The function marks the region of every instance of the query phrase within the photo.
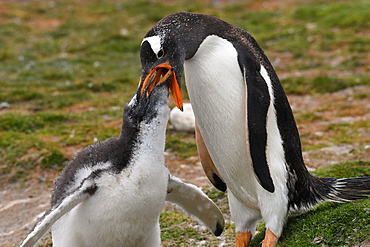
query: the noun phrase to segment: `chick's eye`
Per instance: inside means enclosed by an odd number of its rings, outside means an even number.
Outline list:
[[[160,49],[157,54],[157,58],[159,59],[163,57],[164,53],[164,50],[162,49]]]

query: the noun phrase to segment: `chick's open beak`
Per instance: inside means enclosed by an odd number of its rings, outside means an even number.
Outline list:
[[[177,81],[175,72],[170,64],[166,63],[162,63],[157,66],[153,69],[150,72],[146,77],[142,83],[140,92],[140,96],[142,96],[145,92],[147,97],[148,96],[149,96],[152,90],[158,85],[165,82],[165,81],[169,79],[169,87],[170,89],[173,94],[176,105],[182,112],[183,108],[183,103],[182,99],[181,90]],[[146,93],[145,91],[146,88]]]

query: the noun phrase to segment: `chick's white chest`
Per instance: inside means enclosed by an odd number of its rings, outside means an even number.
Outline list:
[[[135,164],[128,167],[118,174],[106,173],[96,180],[98,188],[95,194],[72,210],[58,221],[53,228],[53,243],[62,243],[55,246],[137,246],[144,241],[150,231],[157,226],[159,215],[164,203],[167,190],[168,176],[168,171],[163,162],[159,166],[157,162],[162,159],[159,157],[154,160],[144,154],[134,160]],[[154,161],[155,163],[149,164]]]

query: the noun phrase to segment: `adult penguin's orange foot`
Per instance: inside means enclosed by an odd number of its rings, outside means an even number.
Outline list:
[[[248,247],[250,243],[252,236],[253,235],[249,232],[244,232],[246,233],[241,232],[237,232],[236,234],[235,247]]]
[[[277,245],[278,239],[278,238],[274,233],[267,229],[265,233],[265,237],[263,241],[262,242],[262,247],[275,247]]]

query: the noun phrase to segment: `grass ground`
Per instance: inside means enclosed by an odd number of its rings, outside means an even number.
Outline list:
[[[348,203],[341,204],[335,203],[323,203],[307,213],[301,215],[289,217],[287,224],[283,232],[280,240],[278,246],[351,246],[366,241],[370,241],[370,199],[366,199]],[[224,232],[221,237],[213,237],[205,230],[201,231],[194,227],[195,221],[189,220],[189,218],[178,212],[163,212],[161,221],[162,237],[165,246],[218,246],[222,243],[226,246],[233,246],[234,232],[234,226],[230,221],[226,194],[210,187],[204,191],[218,204],[225,216],[227,223]],[[370,176],[370,162],[363,162],[362,161],[341,163],[316,170],[313,175],[324,177],[332,177],[341,178],[345,177]],[[262,223],[257,228],[258,232],[252,241],[251,246],[258,246],[263,239],[265,227]]]
[[[9,187],[21,188],[39,179],[41,173],[48,178],[44,182],[50,185],[52,180],[76,151],[95,141],[118,135],[121,121],[122,108],[135,91],[141,71],[139,53],[141,39],[152,25],[167,14],[179,11],[190,11],[215,15],[250,32],[257,40],[275,67],[285,89],[292,97],[305,95],[312,98],[329,98],[338,91],[360,86],[369,87],[370,39],[368,15],[370,11],[370,3],[365,0],[341,1],[256,1],[223,3],[204,1],[169,2],[163,1],[5,1],[0,1],[0,102],[9,102],[10,108],[0,109],[0,188],[5,189]],[[305,151],[309,152],[337,145],[359,144],[353,152],[362,159],[369,160],[368,154],[370,139],[370,122],[367,114],[370,95],[369,90],[357,90],[350,100],[363,105],[350,104],[348,96],[340,101],[327,102],[316,107],[314,111],[303,111],[296,114],[301,133]],[[177,166],[196,154],[196,149],[192,134],[179,133],[169,130],[167,136],[167,150],[177,158],[172,163]],[[175,233],[184,234],[182,229],[164,231],[164,240],[170,247]],[[363,116],[354,121],[330,122],[332,112],[336,112],[336,117]],[[316,213],[340,210],[351,211],[343,206],[325,206]],[[192,228],[183,239],[205,238]],[[311,123],[330,121],[314,131],[308,127]],[[232,241],[232,224],[228,224],[228,233],[222,241]],[[170,225],[171,212],[163,218],[164,224]],[[177,213],[173,224],[183,223]],[[320,235],[317,244],[323,245],[325,237]],[[366,209],[369,202],[364,200]],[[342,242],[336,246],[346,245]],[[223,195],[219,195],[221,203]]]

